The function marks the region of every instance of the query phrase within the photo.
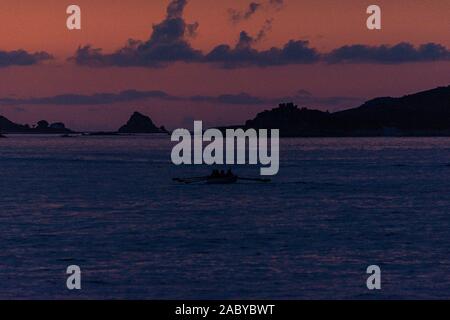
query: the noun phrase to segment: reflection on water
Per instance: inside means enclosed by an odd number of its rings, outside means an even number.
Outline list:
[[[0,243],[3,249],[0,253],[0,298],[277,298],[450,298],[450,281],[447,275],[450,265],[450,138],[424,138],[286,139],[281,141],[280,172],[270,184],[241,183],[236,185],[182,185],[173,183],[171,177],[204,175],[209,169],[205,167],[174,167],[170,161],[171,144],[167,136],[141,137],[82,137],[69,139],[41,136],[11,136],[0,141]],[[81,265],[83,280],[81,293],[68,292],[65,288],[65,268],[71,264]],[[367,265],[378,264],[382,269],[382,292],[369,292],[365,286]],[[240,175],[252,176],[260,173],[258,166],[233,168]]]

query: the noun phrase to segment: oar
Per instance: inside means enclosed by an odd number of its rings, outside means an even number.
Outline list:
[[[197,182],[202,181],[208,179],[208,177],[194,177],[190,178],[174,178],[173,181],[185,183]]]
[[[202,176],[204,177],[198,177],[182,178],[173,178],[174,181],[183,180],[189,180],[202,179],[209,178],[206,176]]]
[[[271,182],[271,179],[256,178],[252,178],[238,177],[239,180],[249,181],[264,182]]]

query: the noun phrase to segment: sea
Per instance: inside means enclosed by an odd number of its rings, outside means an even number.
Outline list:
[[[208,175],[212,168],[205,166],[174,166],[169,158],[173,146],[168,135],[130,136],[82,136],[71,138],[34,135],[11,135],[0,141],[0,299],[348,299],[450,299],[450,138],[301,138],[280,140],[280,172],[268,183],[242,181],[234,185],[180,184],[172,178]],[[75,264],[81,268],[81,290],[67,290],[67,267]],[[367,267],[377,265],[381,271],[381,290],[369,290]],[[258,177],[260,166],[233,166],[233,171],[242,177]]]

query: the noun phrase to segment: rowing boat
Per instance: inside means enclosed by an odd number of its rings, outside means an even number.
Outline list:
[[[237,176],[228,176],[224,177],[208,177],[206,181],[207,184],[232,184],[237,182],[238,178]]]
[[[234,175],[230,176],[207,176],[203,177],[181,178],[174,178],[173,181],[174,181],[186,184],[201,183],[212,184],[216,185],[221,184],[233,184],[237,182],[238,182],[238,180],[248,181],[261,182],[266,183],[272,181],[269,179],[253,178],[249,178],[241,177]]]

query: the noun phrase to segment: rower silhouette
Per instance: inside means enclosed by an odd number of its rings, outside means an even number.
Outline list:
[[[215,171],[214,169],[210,177],[213,178],[218,178],[220,177],[220,173],[219,170],[215,169]]]
[[[230,178],[235,176],[232,171],[231,169],[228,169],[226,173],[225,172],[224,170],[220,170],[214,169],[209,177],[212,178]]]

